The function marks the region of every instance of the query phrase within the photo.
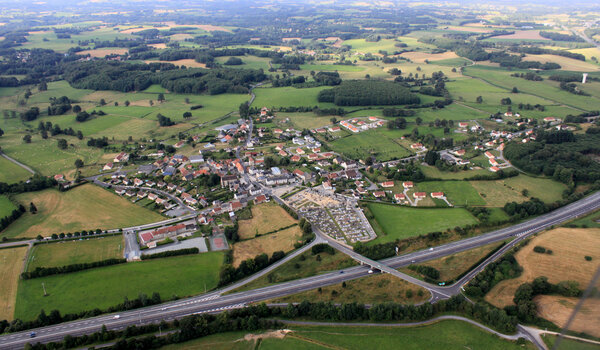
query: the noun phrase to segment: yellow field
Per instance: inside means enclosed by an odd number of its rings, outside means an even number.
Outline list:
[[[507,35],[497,36],[494,38],[501,39],[519,39],[540,40],[550,40],[539,35],[539,30],[524,30],[520,31],[517,31],[513,34]]]
[[[104,57],[112,54],[123,55],[127,53],[129,49],[123,48],[103,48],[101,49],[86,50],[84,51],[78,52],[79,55],[85,55],[90,54],[92,58],[93,57],[103,58]]]
[[[345,288],[338,284],[332,286],[322,287],[321,293],[317,290],[312,290],[269,301],[278,303],[300,302],[307,300],[312,302],[329,301],[340,303],[345,303],[354,302],[372,304],[372,303],[393,302],[408,304],[414,304],[423,302],[429,299],[431,296],[429,292],[423,288],[409,283],[389,274],[379,274],[345,282],[347,283]],[[407,290],[411,290],[413,294],[409,299],[406,295]],[[423,292],[421,296],[418,295],[419,291]]]
[[[570,52],[582,54],[586,57],[586,60],[591,60],[591,57],[596,57],[599,61],[600,59],[600,49],[598,48],[585,48],[581,49],[575,49],[569,50]]]
[[[255,206],[251,209],[252,211],[253,218],[249,220],[242,220],[238,221],[239,227],[238,233],[241,239],[246,239],[255,237],[258,234],[264,234],[293,224],[297,221],[291,217],[286,211],[274,202],[265,203]]]
[[[301,229],[297,226],[293,226],[293,227],[271,234],[248,240],[235,243],[233,247],[234,259],[234,266],[238,266],[242,261],[251,258],[262,253],[266,253],[270,257],[274,251],[281,251],[288,252],[294,249],[294,244],[302,235]]]
[[[525,61],[539,61],[545,63],[549,62],[556,63],[560,65],[562,70],[587,72],[600,70],[600,67],[597,65],[579,60],[555,55],[545,55],[527,55],[522,59]]]
[[[4,249],[0,250],[0,281],[2,281],[2,287],[0,287],[0,320],[12,320],[14,312],[18,283],[23,266],[28,247],[20,247],[18,248]]]
[[[149,60],[144,62],[148,64],[153,63],[171,63],[178,66],[184,66],[192,68],[206,68],[206,64],[197,62],[193,59],[180,59],[182,60],[170,61],[155,61]]]
[[[447,52],[436,54],[427,53],[423,52],[409,52],[403,53],[399,56],[410,59],[414,62],[422,63],[426,60],[430,61],[435,61],[455,58],[459,57],[454,52],[448,51]]]
[[[546,295],[536,296],[534,300],[538,307],[538,314],[542,317],[556,323],[559,327],[563,327],[566,323],[579,299],[577,298]],[[583,332],[598,337],[600,336],[600,316],[597,311],[600,310],[600,299],[596,298],[588,298],[571,324],[570,329],[579,332]]]
[[[600,261],[600,229],[594,228],[584,229],[559,228],[543,233],[533,239],[514,256],[524,270],[519,278],[502,281],[491,290],[486,296],[486,300],[496,306],[501,307],[511,304],[516,290],[522,283],[529,282],[540,276],[546,276],[551,283],[557,283],[563,281],[575,281],[579,283],[580,288],[584,289],[590,281],[592,276]],[[540,246],[553,251],[552,255],[532,252],[535,246]],[[591,256],[593,261],[585,261],[584,256]]]
[[[77,187],[66,192],[62,192],[52,189],[36,192],[20,194],[15,197],[17,201],[28,207],[29,203],[33,202],[38,210],[37,214],[26,213],[18,220],[9,226],[2,234],[11,237],[35,237],[39,235],[46,236],[56,233],[64,233],[84,230],[106,229],[130,226],[164,220],[161,215],[136,205],[108,191],[93,185],[89,184]]]

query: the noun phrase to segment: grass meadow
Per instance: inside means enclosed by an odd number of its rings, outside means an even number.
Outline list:
[[[3,195],[0,195],[0,218],[2,218],[8,216],[17,208],[12,202],[9,198]]]
[[[104,260],[112,258],[122,258],[124,246],[122,234],[115,236],[101,237],[44,244],[37,244],[30,253],[27,264],[27,271],[32,271],[39,267],[56,267],[74,264],[87,263]]]
[[[30,320],[36,317],[42,308],[48,312],[57,309],[64,313],[72,313],[98,308],[103,309],[123,302],[125,297],[133,299],[143,292],[149,296],[157,291],[164,300],[175,296],[182,297],[200,294],[217,286],[219,269],[223,261],[223,252],[211,252],[201,254],[157,259],[98,268],[72,273],[20,281],[18,290],[15,317],[25,320]],[[44,296],[40,283],[44,283],[48,296]]]
[[[464,226],[477,223],[477,219],[470,214],[466,209],[458,208],[411,208],[393,205],[373,203],[367,203],[368,207],[374,216],[374,219],[386,235],[380,236],[372,242],[377,243],[383,243],[429,233],[430,232],[441,231],[458,226]]]
[[[322,90],[331,88],[332,87],[322,86],[324,87],[306,88],[299,89],[292,87],[266,88],[260,88],[254,89],[254,91],[256,98],[253,103],[253,107],[262,107],[264,106],[269,108],[273,107],[288,106],[318,106],[322,108],[330,108],[336,106],[332,103],[319,103],[317,99],[318,93]]]
[[[36,205],[38,211],[35,215],[27,212],[20,219],[13,223],[3,232],[3,236],[10,237],[34,237],[38,235],[47,236],[54,233],[73,232],[82,230],[109,229],[130,226],[164,220],[160,214],[154,212],[136,205],[117,195],[94,185],[82,185],[65,192],[60,192],[54,189],[49,189],[42,191],[25,193],[14,196],[16,200],[27,207],[31,201]]]
[[[433,349],[442,348],[450,350],[473,349],[502,350],[507,349],[536,349],[531,343],[519,345],[511,341],[502,339],[466,322],[451,320],[446,320],[426,325],[414,327],[380,327],[306,326],[286,325],[286,329],[293,331],[283,338],[271,336],[267,333],[257,333],[256,336],[261,336],[262,340],[258,345],[254,339],[249,341],[244,339],[248,332],[231,332],[212,335],[180,344],[167,346],[163,350],[197,350],[209,348],[216,350],[234,349],[239,350],[276,350],[280,349],[301,350],[315,350],[328,348],[356,350],[363,349],[389,349],[396,348],[401,344],[402,349],[412,350],[421,349]]]
[[[411,151],[395,141],[395,133],[389,133],[382,128],[370,130],[338,139],[330,143],[329,145],[333,151],[341,153],[350,158],[357,159],[364,159],[371,155],[375,155],[379,161],[403,158],[412,155]],[[398,140],[401,135],[397,135]]]
[[[426,192],[429,194],[433,192],[443,192],[449,201],[456,206],[482,206],[486,204],[485,200],[484,200],[470,183],[466,181],[429,181],[425,182],[419,182],[417,185],[418,190]]]

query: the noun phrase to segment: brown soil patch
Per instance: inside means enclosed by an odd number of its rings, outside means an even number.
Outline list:
[[[153,63],[169,63],[180,66],[185,66],[191,68],[206,68],[206,64],[197,62],[193,59],[180,59],[182,60],[172,61],[143,61],[148,64]]]
[[[494,38],[501,39],[519,39],[540,40],[550,40],[539,35],[539,30],[525,30],[521,31],[517,31],[513,34],[507,35],[497,36]]]
[[[239,221],[239,235],[241,239],[248,239],[253,238],[258,234],[263,234],[292,225],[297,222],[285,210],[275,203],[265,203],[252,207],[252,219]]]
[[[551,283],[557,283],[563,281],[575,281],[579,283],[580,288],[584,288],[588,285],[600,259],[600,229],[594,228],[586,229],[558,228],[541,234],[530,241],[528,245],[515,254],[515,257],[524,270],[519,278],[502,281],[487,294],[485,299],[494,305],[500,307],[513,304],[512,300],[517,288],[522,284],[541,276],[546,276]],[[532,252],[535,246],[540,246],[553,251],[552,255]],[[593,261],[585,261],[584,256],[592,256]]]
[[[413,62],[422,63],[426,60],[435,61],[455,58],[459,57],[454,52],[449,51],[442,53],[438,54],[434,54],[422,52],[409,52],[403,53],[399,56],[411,59]]]
[[[264,253],[270,257],[274,252],[279,251],[288,252],[294,249],[294,243],[298,241],[302,234],[301,229],[297,226],[295,226],[290,228],[271,234],[235,243],[233,247],[234,257],[234,261],[233,265],[237,267],[243,261],[250,258],[253,258],[257,255]]]
[[[2,286],[0,289],[0,320],[11,320],[13,319],[18,283],[21,271],[24,265],[24,261],[28,247],[20,247],[18,248],[4,249],[0,250],[0,281],[2,281]]]
[[[28,33],[29,35],[44,34],[50,33],[53,31],[47,30],[41,30],[37,31],[29,31]]]
[[[119,55],[123,55],[128,53],[128,49],[124,48],[104,48],[102,49],[98,49],[88,50],[82,51],[77,54],[81,55],[85,55],[89,54],[93,57],[102,58],[108,55],[116,54]]]
[[[543,296],[537,296],[534,300],[538,308],[538,315],[555,323],[562,328],[566,323],[579,300],[578,298],[570,298],[559,296],[541,295]],[[597,310],[600,310],[600,299],[596,298],[586,300],[579,312],[570,325],[570,329],[577,332],[583,332],[598,337],[600,336],[600,315]]]
[[[254,341],[270,338],[282,339],[288,334],[292,332],[291,330],[287,329],[281,329],[283,330],[278,330],[264,333],[260,334],[246,334],[243,339],[237,340],[240,341]]]

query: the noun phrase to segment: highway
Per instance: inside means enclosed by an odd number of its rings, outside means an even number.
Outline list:
[[[60,340],[66,335],[80,335],[98,331],[103,324],[109,329],[120,329],[133,324],[144,324],[181,317],[195,313],[210,312],[217,312],[246,305],[252,303],[289,295],[362,277],[368,275],[369,266],[363,265],[253,290],[223,295],[222,290],[159,305],[119,313],[119,319],[113,318],[114,314],[79,320],[36,329],[37,336],[34,340],[29,337],[30,330],[6,335],[0,337],[0,349],[19,349],[29,342],[47,342]],[[600,193],[595,193],[567,206],[517,225],[459,241],[442,245],[429,250],[415,252],[379,261],[378,264],[395,268],[442,257],[509,238],[516,238],[452,286],[434,286],[419,280],[414,282],[425,287],[441,298],[445,295],[455,295],[460,292],[460,288],[490,263],[517,243],[533,234],[560,223],[586,214],[600,208]]]

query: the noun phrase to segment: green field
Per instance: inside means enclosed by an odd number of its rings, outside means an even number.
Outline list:
[[[396,132],[392,132],[382,128],[379,128],[374,130],[370,130],[338,139],[328,144],[334,152],[338,152],[350,158],[357,159],[364,159],[372,155],[376,156],[378,161],[384,161],[402,158],[409,156],[413,153],[393,140],[397,139],[401,136]]]
[[[66,192],[60,192],[54,188],[41,191],[20,194],[15,196],[15,200],[27,207],[32,201],[36,206],[38,211],[35,215],[28,212],[3,231],[2,235],[8,237],[36,237],[37,235],[48,236],[54,233],[64,233],[84,230],[109,229],[136,225],[164,220],[164,217],[157,213],[141,207],[113,193],[91,184],[76,187]]]
[[[483,169],[462,171],[452,172],[441,171],[433,166],[422,166],[421,170],[426,177],[429,178],[445,179],[460,180],[475,176],[484,175],[488,175],[491,173],[487,170]]]
[[[564,337],[560,342],[558,347],[555,349],[560,350],[596,350],[600,349],[600,345],[596,344],[588,343],[570,339]],[[554,345],[558,337],[554,335],[542,335],[542,339],[549,349],[554,349]]]
[[[481,79],[493,85],[506,89],[511,89],[516,86],[520,91],[552,101],[556,104],[561,104],[585,110],[596,110],[600,109],[600,98],[597,96],[582,96],[569,93],[558,88],[558,83],[547,79],[541,82],[530,81],[520,78],[510,76],[512,72],[492,67],[480,66],[465,67],[464,73],[466,75]],[[511,93],[508,96],[512,98]]]
[[[443,192],[451,203],[456,206],[482,206],[486,204],[485,200],[478,193],[469,182],[463,181],[430,181],[426,182],[421,182],[417,184],[418,190],[426,192],[429,194],[433,192]]]
[[[292,332],[282,339],[271,337],[265,334],[262,342],[247,341],[242,338],[250,332],[232,332],[213,335],[184,343],[165,347],[162,349],[169,350],[179,349],[184,350],[209,349],[245,349],[272,350],[286,349],[301,350],[334,349],[448,349],[462,350],[467,349],[484,349],[488,350],[513,349],[535,349],[530,342],[523,346],[488,333],[480,328],[461,321],[445,320],[428,325],[408,327],[388,327],[316,326],[306,326],[286,325]],[[255,332],[259,335],[265,332]]]
[[[159,292],[164,300],[175,296],[182,297],[204,293],[205,289],[209,290],[217,286],[219,268],[223,260],[223,252],[211,252],[190,256],[184,256],[150,260],[92,269],[78,272],[20,281],[18,289],[15,313],[15,317],[25,320],[36,318],[42,308],[47,311],[57,309],[64,313],[79,312],[96,308],[104,309],[110,306],[122,303],[125,297],[132,299],[137,298],[140,293],[144,293],[150,296],[154,292]],[[44,297],[41,282],[45,285],[48,296]]]
[[[20,181],[24,181],[33,175],[32,174],[18,165],[10,161],[3,157],[0,157],[0,182],[9,183],[16,183]]]
[[[123,235],[114,236],[103,237],[44,244],[37,244],[30,253],[27,268],[28,271],[35,270],[36,267],[54,267],[99,261],[114,258],[123,258]]]
[[[318,106],[322,108],[330,108],[336,106],[332,103],[319,103],[317,100],[317,96],[320,90],[331,88],[332,87],[322,86],[324,87],[308,88],[281,87],[277,88],[260,88],[254,89],[254,91],[256,98],[253,103],[253,107],[269,107],[267,108],[285,106]]]
[[[397,239],[402,239],[437,231],[441,231],[458,226],[463,226],[477,223],[476,218],[471,215],[466,209],[458,208],[411,208],[386,204],[368,203],[368,207],[373,214],[376,221],[385,233],[385,236],[381,236],[372,242],[383,243],[393,241]]]
[[[555,202],[561,199],[563,192],[567,189],[566,185],[547,178],[538,178],[525,175],[521,175],[509,178],[502,180],[505,184],[520,193],[525,189],[527,189],[530,197],[536,197],[547,203]]]
[[[0,195],[0,218],[2,218],[8,216],[17,208],[12,202],[9,198],[3,195]]]

